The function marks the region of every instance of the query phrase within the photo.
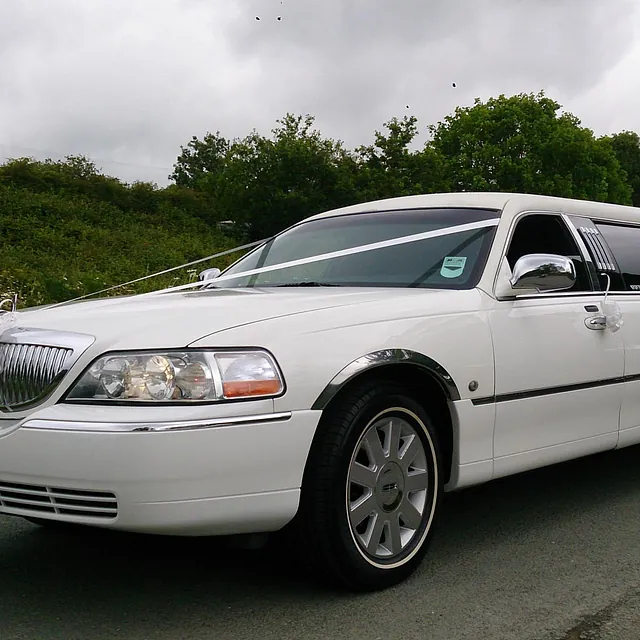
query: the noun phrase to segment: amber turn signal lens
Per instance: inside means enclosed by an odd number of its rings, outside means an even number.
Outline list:
[[[223,383],[223,393],[226,398],[236,398],[275,395],[281,392],[282,386],[279,380],[244,380],[240,381],[229,381]]]

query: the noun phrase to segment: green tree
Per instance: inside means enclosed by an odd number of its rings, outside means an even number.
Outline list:
[[[430,129],[432,134],[431,147],[447,158],[448,177],[454,191],[501,191],[533,193],[627,204],[631,203],[631,188],[609,141],[595,138],[591,130],[581,127],[579,119],[568,113],[559,114],[560,104],[541,93],[492,98],[483,103],[478,98],[472,107],[457,108],[454,113]]]
[[[252,239],[267,237],[308,216],[332,208],[356,202],[358,198],[353,180],[355,161],[339,141],[324,138],[314,126],[314,117],[288,114],[278,122],[269,138],[258,134],[255,130],[244,138],[226,143],[219,134],[207,134],[201,141],[194,138],[182,152],[174,168],[173,178],[178,184],[202,190],[212,197],[215,204],[217,220],[230,219]]]
[[[29,158],[19,158],[11,160],[0,166],[0,184],[26,188],[33,192],[44,193],[54,193],[66,195],[82,195],[126,208],[130,196],[128,186],[116,178],[104,175],[99,171],[93,162],[82,156],[67,156],[64,160],[54,161],[50,159],[39,161]]]
[[[418,133],[417,117],[405,117],[401,120],[394,118],[384,124],[389,133],[375,132],[375,141],[373,145],[359,147],[356,151],[358,159],[356,183],[362,200],[367,200],[425,193],[450,191],[445,175],[445,159],[434,147],[426,146],[421,150],[411,150],[410,146]]]
[[[10,160],[0,166],[0,185],[26,189],[33,193],[57,194],[68,197],[86,197],[95,203],[102,202],[115,206],[123,213],[142,212],[176,220],[185,215],[206,219],[214,217],[212,213],[214,207],[203,191],[194,190],[189,184],[179,185],[175,184],[162,189],[153,183],[137,181],[129,185],[116,178],[102,174],[93,162],[81,156],[69,156],[63,160],[54,161],[50,159],[39,161],[32,158],[21,158]]]
[[[629,183],[632,189],[632,201],[634,206],[640,207],[640,137],[636,132],[628,131],[623,131],[608,138],[620,164],[627,174]]]
[[[182,147],[172,173],[169,177],[179,186],[197,189],[203,187],[203,182],[212,176],[224,170],[231,143],[227,140],[218,131],[214,134],[208,132],[201,141],[194,135],[187,145]]]

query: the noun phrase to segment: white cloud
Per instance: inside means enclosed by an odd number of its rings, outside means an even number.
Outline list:
[[[634,30],[634,47],[616,63],[606,74],[601,81],[567,104],[582,119],[583,125],[592,128],[597,135],[604,135],[626,130],[633,130],[640,133],[640,89],[636,80],[640,62],[640,15],[631,22]]]
[[[266,134],[286,111],[314,114],[324,134],[343,139],[351,146],[369,142],[385,120],[408,113],[416,114],[422,127],[441,119],[459,104],[471,104],[474,97],[544,89],[600,133],[627,128],[640,130],[639,90],[634,81],[640,50],[634,47],[638,0],[309,0],[1,0],[0,5],[0,156],[82,153],[91,156],[108,172],[129,179],[152,179],[163,183],[180,149],[192,136],[219,129],[226,137],[243,136],[255,127]]]

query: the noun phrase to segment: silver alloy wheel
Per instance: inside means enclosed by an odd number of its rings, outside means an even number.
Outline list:
[[[437,482],[437,469],[432,441],[426,428],[418,416],[404,408],[396,407],[385,410],[370,421],[354,450],[350,463],[347,484],[347,511],[350,530],[360,552],[370,563],[382,568],[392,568],[409,560],[419,548],[429,530],[429,525],[435,510],[435,491],[430,491]],[[427,437],[430,447],[427,451],[417,430]]]

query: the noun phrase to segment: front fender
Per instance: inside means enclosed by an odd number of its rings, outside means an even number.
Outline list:
[[[308,313],[271,319],[222,331],[193,343],[191,347],[231,347],[252,346],[266,348],[275,356],[286,379],[287,391],[283,396],[274,400],[274,411],[307,410],[324,403],[336,384],[341,384],[364,366],[381,366],[386,354],[392,359],[412,358],[437,378],[452,401],[491,396],[494,392],[494,368],[493,349],[489,325],[479,292],[472,290],[444,295],[427,293],[399,298],[361,305],[356,308],[323,309]]]

